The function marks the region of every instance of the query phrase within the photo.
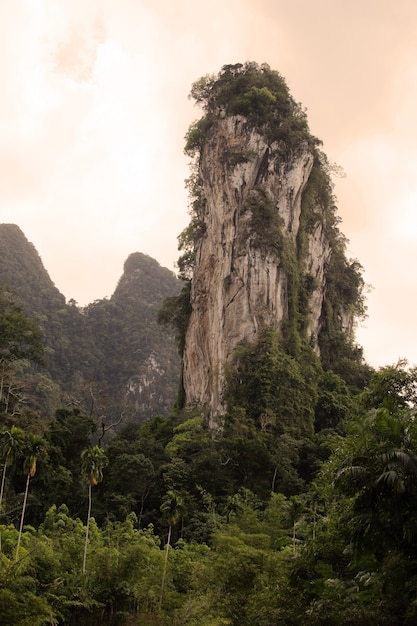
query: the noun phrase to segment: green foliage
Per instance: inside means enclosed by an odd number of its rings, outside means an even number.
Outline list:
[[[191,126],[186,136],[186,152],[189,156],[198,157],[202,152],[204,144],[215,122],[226,115],[240,115],[245,117],[247,123],[265,136],[272,149],[286,155],[308,144],[313,150],[318,143],[309,133],[306,116],[300,105],[293,100],[284,79],[266,64],[260,65],[249,63],[224,66],[217,76],[203,77],[194,84],[191,91],[191,97],[204,109],[204,116]],[[287,251],[289,244],[283,239],[281,219],[277,211],[260,187],[247,201],[245,209],[251,211],[251,224],[255,237],[254,245],[272,250],[285,257],[283,262],[287,271],[295,253]],[[204,234],[204,209],[205,203],[198,174],[195,170],[188,182],[190,201],[191,222],[179,237],[179,249],[184,251],[179,260],[179,268],[184,277],[190,278],[194,262],[194,256],[197,243]],[[225,154],[225,160],[233,166],[251,159],[253,155],[249,149],[248,152]]]
[[[44,355],[43,338],[37,323],[24,314],[22,310],[8,292],[0,290],[0,422],[5,425],[11,425],[16,422],[17,417],[27,410],[28,404],[32,409],[34,405],[33,400],[28,393],[30,386],[27,381],[32,379],[34,368],[45,364]]]
[[[172,326],[176,331],[176,337],[179,354],[182,356],[185,345],[185,336],[191,311],[190,296],[190,289],[191,285],[190,281],[185,281],[179,295],[166,298],[158,312],[158,323]]]
[[[332,370],[347,382],[350,388],[356,393],[360,392],[369,380],[371,370],[364,361],[362,348],[354,343],[354,320],[364,318],[366,310],[364,293],[365,286],[362,274],[362,268],[356,260],[347,261],[344,252],[344,246],[342,241],[333,251],[326,278],[326,297],[323,308],[323,326],[319,336],[319,341],[321,360],[324,368]]]
[[[43,362],[43,352],[42,335],[36,323],[25,315],[20,308],[13,301],[7,293],[1,291],[0,296],[0,360],[6,363],[10,363],[16,360],[23,359],[27,359],[39,364]]]
[[[366,316],[365,294],[366,288],[362,274],[364,270],[357,260],[346,259],[347,242],[338,227],[339,221],[331,176],[333,168],[322,151],[316,150],[313,167],[302,196],[302,207],[297,242],[299,259],[303,258],[309,236],[317,230],[324,233],[330,245],[330,258],[325,277],[325,297],[322,310],[322,325],[318,338],[321,360],[324,369],[333,371],[348,383],[351,390],[357,393],[363,389],[369,379],[370,369],[363,360],[363,350],[354,343],[355,320],[362,319]],[[298,279],[298,294],[299,328],[302,332],[308,318],[308,299],[315,287],[307,274]]]
[[[191,212],[191,220],[189,224],[178,237],[178,248],[182,253],[177,262],[177,266],[179,271],[179,277],[185,281],[189,281],[192,276],[192,270],[195,260],[195,248],[197,241],[201,238],[205,231],[205,226],[203,221],[199,218],[198,214]],[[198,202],[195,196],[194,203],[194,210],[197,211],[197,204]]]
[[[338,227],[339,221],[331,176],[337,169],[318,148],[318,141],[310,135],[304,111],[292,98],[283,78],[265,64],[247,63],[224,66],[219,74],[202,78],[193,85],[190,96],[203,108],[204,116],[191,127],[187,136],[186,152],[196,158],[189,184],[191,223],[179,236],[179,246],[183,253],[179,262],[182,273],[190,280],[195,260],[195,252],[205,232],[205,201],[202,185],[201,167],[205,141],[210,142],[216,131],[216,124],[226,116],[243,115],[246,127],[253,128],[267,139],[268,152],[278,153],[288,162],[300,148],[309,148],[314,161],[307,183],[302,192],[300,222],[295,244],[283,231],[283,221],[267,190],[258,185],[247,194],[243,210],[250,213],[246,235],[249,244],[267,253],[275,255],[286,279],[288,309],[281,324],[282,343],[288,353],[299,361],[307,343],[318,344],[324,369],[333,371],[348,383],[350,389],[356,393],[362,390],[369,378],[370,370],[364,362],[361,348],[354,343],[354,322],[366,314],[362,268],[358,262],[346,258],[346,241]],[[306,269],[306,257],[312,237],[319,238],[329,245],[329,261],[323,281]],[[324,297],[318,337],[311,337],[311,301],[316,289],[322,289]],[[233,166],[252,157],[248,153],[236,154],[225,151],[223,162]]]
[[[210,431],[202,414],[177,410],[167,417],[156,416],[140,424],[127,422],[100,446],[110,420],[129,413],[129,406],[116,392],[135,382],[131,367],[141,368],[157,337],[156,360],[167,368],[172,361],[172,345],[161,329],[154,334],[157,311],[164,296],[169,295],[159,314],[160,322],[176,327],[178,346],[182,354],[190,309],[190,281],[196,244],[204,235],[204,199],[197,174],[190,177],[191,225],[178,238],[183,255],[179,263],[184,288],[178,296],[179,283],[143,254],[131,255],[113,298],[94,303],[81,311],[73,302],[66,305],[39,273],[42,295],[31,294],[45,336],[49,368],[41,375],[22,360],[35,356],[23,308],[7,308],[2,337],[6,351],[1,386],[4,427],[0,434],[0,460],[2,467],[0,546],[0,615],[9,625],[48,624],[128,626],[133,625],[270,626],[298,624],[413,624],[417,617],[417,491],[416,370],[401,362],[373,373],[363,364],[361,351],[352,341],[351,317],[364,314],[364,286],[359,263],[345,259],[345,241],[338,231],[329,164],[317,149],[301,109],[292,99],[282,78],[266,66],[247,65],[225,66],[219,76],[203,79],[193,86],[193,96],[204,107],[205,117],[188,132],[187,151],[197,157],[218,118],[225,114],[241,115],[260,130],[282,155],[295,151],[304,141],[315,151],[315,164],[303,195],[300,228],[296,245],[282,236],[280,220],[266,193],[258,188],[247,200],[255,244],[274,252],[288,278],[288,315],[279,328],[261,330],[258,343],[239,345],[227,376],[228,410],[217,433]],[[321,227],[332,249],[319,341],[324,369],[308,342],[309,304],[319,280],[304,267],[308,237]],[[30,381],[30,388],[43,387],[47,417],[24,411],[10,397]],[[67,398],[76,391],[86,414],[69,403],[54,414],[53,408],[60,399],[54,380],[66,385]],[[234,166],[254,156],[244,151],[225,155],[225,164]],[[10,266],[13,258],[0,230],[0,245]],[[95,415],[100,415],[102,426],[98,446],[91,438],[96,433]],[[8,234],[18,249],[20,232],[12,228]],[[91,517],[93,484],[95,518]],[[354,400],[351,390],[363,392]],[[11,309],[20,315],[6,317]]]
[[[61,405],[64,393],[66,401],[83,407],[84,412],[105,415],[107,423],[117,422],[122,412],[125,418],[140,420],[159,412],[168,413],[174,403],[180,367],[173,334],[157,324],[157,312],[164,298],[178,293],[180,286],[174,274],[146,255],[134,252],[126,261],[123,275],[112,297],[94,302],[81,310],[73,299],[67,303],[51,281],[36,251],[17,226],[2,224],[0,228],[0,252],[3,258],[0,273],[0,356],[13,358],[12,389],[19,391],[19,397],[25,396],[26,405],[50,419]],[[42,350],[46,366],[41,371],[26,361],[24,392],[18,388],[19,376],[23,366],[22,358],[31,360],[36,366],[42,359]],[[6,397],[8,415],[12,414],[16,403],[9,393]],[[138,400],[138,391],[145,375],[152,380],[152,384],[143,389]],[[131,390],[126,394],[126,386]]]
[[[263,330],[256,345],[240,345],[236,351],[233,361],[228,371],[226,395],[228,410],[225,417],[223,435],[219,441],[224,459],[228,459],[226,470],[237,485],[244,485],[265,499],[271,491],[280,491],[288,495],[299,493],[304,487],[304,480],[311,480],[322,460],[323,456],[313,440],[314,417],[318,395],[318,386],[322,376],[319,360],[310,348],[305,346],[300,349],[298,359],[292,356],[283,348],[279,333],[274,330]]]
[[[32,433],[26,433],[23,438],[22,443],[22,451],[24,458],[23,469],[26,475],[26,482],[24,495],[20,519],[19,531],[15,557],[16,563],[19,559],[19,553],[27,502],[30,479],[35,476],[37,469],[37,463],[39,459],[46,456],[46,449],[44,440],[40,437]]]
[[[209,118],[204,117],[192,123],[189,128],[186,134],[185,139],[185,146],[184,150],[186,154],[191,157],[195,157],[197,153],[201,151],[203,143],[205,137],[207,132],[211,126],[212,122]]]
[[[14,426],[12,426],[10,430],[5,430],[0,433],[0,452],[3,465],[0,494],[0,516],[2,512],[3,499],[5,488],[6,478],[6,474],[9,462],[12,461],[23,451],[25,434],[22,430]]]
[[[366,409],[375,408],[386,408],[390,414],[395,415],[407,408],[416,408],[417,404],[417,367],[408,368],[406,360],[399,360],[395,365],[383,367],[373,373],[365,390],[360,396],[361,403]]]
[[[165,297],[176,297],[182,286],[171,272],[163,268],[146,254],[134,253],[125,261],[124,272],[111,299],[98,301],[83,310],[94,338],[95,350],[101,358],[94,372],[87,370],[84,375],[87,380],[96,380],[98,387],[104,390],[102,401],[105,407],[98,409],[106,415],[108,421],[117,421],[122,410],[128,419],[142,420],[158,413],[168,413],[174,403],[180,367],[175,348],[173,333],[161,327],[157,321],[158,312]],[[151,385],[144,385],[143,378],[153,381]],[[126,393],[127,385],[131,391]],[[89,398],[85,398],[86,406]]]
[[[144,504],[155,508],[155,518],[164,539],[158,537],[151,526],[141,530],[135,514],[99,525],[91,518],[88,567],[83,579],[79,575],[86,527],[63,506],[51,506],[39,528],[23,528],[20,559],[14,563],[18,533],[13,525],[0,527],[0,601],[3,613],[18,624],[35,623],[102,624],[126,626],[130,623],[249,626],[255,623],[265,626],[296,624],[380,624],[393,626],[415,622],[417,569],[416,535],[417,433],[415,425],[415,371],[399,364],[376,371],[368,390],[359,398],[358,414],[346,415],[349,395],[345,384],[334,374],[323,372],[318,384],[324,422],[338,423],[334,416],[343,415],[347,436],[331,434],[326,444],[334,450],[314,481],[297,494],[269,493],[260,488],[257,495],[243,485],[238,486],[237,473],[253,474],[255,487],[260,484],[262,472],[273,470],[273,461],[281,468],[292,447],[301,456],[301,446],[287,434],[270,439],[272,425],[268,416],[258,425],[241,411],[239,420],[225,422],[224,432],[209,438],[200,417],[191,414],[172,416],[168,421],[158,417],[140,426],[128,425],[110,444],[107,483],[112,475],[116,492],[126,480],[127,490],[142,492],[148,476],[162,488]],[[193,526],[194,538],[202,536],[196,520],[204,521],[207,530],[199,544],[192,540],[189,527]],[[213,478],[213,462],[219,465],[224,492]],[[96,495],[108,503],[109,490]],[[153,471],[144,459],[152,460]],[[252,471],[258,461],[259,473]],[[283,479],[275,477],[276,485]]]
[[[83,577],[86,572],[86,563],[89,540],[90,522],[92,503],[92,487],[95,486],[103,480],[103,469],[108,464],[108,460],[102,448],[97,445],[84,450],[81,455],[82,463],[82,470],[88,481],[88,494],[89,498],[88,503],[88,509],[86,527],[86,531],[82,571]]]
[[[183,355],[185,344],[186,333],[191,312],[190,294],[191,288],[191,280],[186,280],[183,284],[183,288],[178,296],[169,297],[164,300],[161,307],[158,312],[158,323],[163,325],[172,327],[176,332],[176,340],[178,352],[181,359]],[[174,406],[177,409],[183,409],[185,401],[182,379],[182,369],[181,369],[176,399]]]
[[[288,253],[284,246],[290,246],[290,243],[286,240],[282,230],[283,224],[283,219],[279,214],[274,204],[267,196],[264,190],[260,188],[255,190],[249,197],[246,203],[246,210],[249,210],[251,214],[251,231],[253,231],[254,241],[254,246],[264,250],[271,250],[281,259],[287,256]]]
[[[96,445],[84,450],[81,455],[83,472],[88,480],[90,485],[95,486],[103,480],[103,469],[108,464],[108,460],[103,449]]]
[[[246,150],[230,151],[226,152],[225,156],[225,160],[232,168],[240,164],[246,163],[252,160],[256,157],[256,152],[250,148]]]
[[[343,428],[348,418],[353,416],[354,408],[352,397],[344,380],[338,376],[331,370],[326,370],[322,375],[319,381],[317,403],[315,409],[315,430],[318,431],[329,429]]]
[[[337,215],[336,199],[333,191],[334,185],[331,176],[331,167],[324,152],[316,148],[314,155],[313,166],[301,199],[302,205],[301,218],[304,233],[308,234],[312,234],[316,226],[321,223],[329,239],[333,244],[343,239],[338,227],[340,219]]]
[[[383,368],[373,374],[371,387],[360,397],[361,413],[348,422],[347,435],[333,440],[333,454],[323,466],[318,484],[327,501],[329,518],[332,522],[331,534],[323,538],[321,549],[338,545],[339,560],[344,552],[349,558],[337,572],[333,563],[333,570],[318,594],[314,608],[322,615],[332,615],[335,609],[345,622],[357,615],[360,623],[368,623],[369,616],[377,616],[380,623],[395,624],[412,623],[415,615],[415,601],[414,582],[417,571],[415,490],[417,466],[417,432],[415,426],[414,388],[415,373],[413,369],[407,371],[403,362],[396,366]],[[337,603],[332,610],[332,601]]]
[[[45,599],[37,597],[33,592],[27,589],[24,591],[19,588],[15,591],[8,589],[0,589],[0,613],[2,617],[3,623],[9,626],[41,626],[51,623],[51,619],[54,619],[54,612]]]
[[[85,502],[85,490],[83,484],[82,469],[80,461],[82,451],[90,446],[91,437],[95,429],[95,423],[91,418],[81,413],[79,409],[61,409],[56,412],[55,418],[50,422],[46,437],[48,444],[48,453],[49,459],[47,472],[42,476],[42,483],[37,487],[42,494],[42,502],[47,509],[54,504],[58,506],[65,503],[74,515]]]
[[[203,77],[193,84],[190,96],[203,108],[205,115],[202,119],[192,125],[186,137],[186,153],[193,156],[200,151],[213,123],[223,112],[227,115],[242,115],[254,126],[267,135],[269,141],[279,143],[280,149],[286,152],[297,149],[302,142],[307,142],[311,145],[317,145],[317,141],[309,132],[306,115],[301,106],[294,101],[282,76],[265,64],[259,65],[251,61],[244,64],[225,65],[218,75]]]
[[[173,425],[171,420],[156,417],[140,425],[131,424],[125,427],[112,439],[107,448],[106,453],[109,459],[109,464],[106,471],[106,481],[98,487],[95,509],[100,520],[110,515],[113,519],[122,520],[129,514],[133,512],[138,518],[140,526],[158,522],[160,501],[166,490],[163,474],[169,461],[165,448],[173,433]]]
[[[276,434],[288,433],[297,436],[312,434],[313,415],[317,390],[317,381],[313,373],[312,377],[295,358],[287,354],[282,347],[278,332],[273,330],[264,330],[255,346],[242,345],[237,350],[234,359],[234,368],[230,370],[227,397],[229,407],[238,406],[244,408],[248,416],[262,428],[262,420],[270,414],[270,427]],[[317,374],[320,369],[317,363]]]

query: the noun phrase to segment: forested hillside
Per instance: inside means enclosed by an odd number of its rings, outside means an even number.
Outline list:
[[[112,297],[81,308],[66,302],[48,279],[34,250],[16,226],[0,227],[0,251],[7,262],[0,299],[0,618],[6,626],[61,624],[71,626],[192,626],[409,625],[417,623],[417,369],[402,361],[375,371],[366,363],[354,335],[355,319],[366,312],[360,263],[346,257],[346,241],[339,230],[330,169],[282,77],[268,67],[251,64],[225,66],[218,75],[198,80],[191,93],[203,106],[204,116],[187,132],[186,149],[196,157],[189,183],[191,224],[179,237],[181,283],[149,257],[136,252],[127,259],[123,275]],[[298,158],[313,177],[309,184],[303,176],[298,201],[287,186],[275,205],[259,183],[228,225],[243,223],[238,242],[228,239],[213,214],[219,207],[208,195],[208,158],[225,126],[241,129],[277,161],[259,160],[254,179],[291,171]],[[229,295],[239,267],[253,271],[241,288],[257,288],[257,298],[240,299],[243,318],[246,304],[262,303],[258,310],[252,309],[248,335],[221,338],[236,342],[221,370],[207,366],[205,348],[216,346],[216,335],[204,337],[225,301],[209,292],[221,262],[204,247],[220,233],[223,257],[235,263],[214,294]],[[259,158],[250,151],[230,154],[224,172]],[[285,205],[298,217],[300,228],[281,232],[285,220],[275,213]],[[282,305],[276,321],[273,316],[271,276],[274,271]],[[178,364],[177,348],[188,366],[187,381]],[[148,414],[155,390],[158,410]],[[227,245],[239,250],[237,257],[228,257]],[[205,258],[207,273],[194,271]],[[315,264],[314,246],[324,252]],[[249,181],[250,166],[240,168]],[[268,272],[259,264],[268,261]]]
[[[60,406],[76,406],[96,418],[111,423],[120,419],[138,421],[159,413],[167,414],[173,405],[177,391],[179,368],[179,361],[173,333],[162,329],[157,322],[157,313],[164,299],[179,292],[178,282],[172,273],[144,254],[134,252],[126,261],[123,274],[111,298],[96,301],[81,309],[73,300],[66,303],[65,298],[53,284],[36,250],[16,225],[2,224],[0,228],[0,286],[27,315],[37,323],[44,337],[45,363],[43,367],[31,372],[30,394],[27,386],[26,402],[50,418]]]

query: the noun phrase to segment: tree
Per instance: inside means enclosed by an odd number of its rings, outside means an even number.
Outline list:
[[[166,516],[168,523],[168,536],[165,551],[165,556],[161,586],[160,605],[160,609],[162,606],[163,596],[164,594],[166,577],[168,557],[171,539],[172,529],[178,522],[184,510],[182,498],[172,490],[168,490],[163,499],[160,509],[162,513]]]
[[[24,444],[24,450],[25,454],[24,467],[26,474],[26,483],[20,523],[19,532],[16,550],[16,561],[18,560],[25,513],[30,480],[36,474],[38,458],[45,452],[45,443],[43,439],[37,435],[30,433],[25,435]]]
[[[112,504],[117,506],[118,512],[121,517],[137,509],[139,526],[141,526],[145,503],[156,481],[157,475],[152,461],[142,453],[138,451],[139,446],[127,446],[124,452],[118,451],[117,457],[114,454],[114,447],[112,458],[109,451],[109,456],[110,460],[108,480],[106,482],[108,497]]]
[[[317,403],[315,409],[315,428],[316,432],[324,429],[335,429],[342,427],[347,418],[351,416],[353,412],[353,404],[352,397],[344,380],[330,370],[326,370],[322,375],[319,380]]]
[[[4,493],[6,474],[9,460],[15,455],[22,450],[24,434],[22,430],[12,425],[10,431],[4,431],[0,436],[0,450],[4,460],[4,464],[2,474],[0,493],[0,515]]]
[[[292,531],[292,540],[293,554],[296,555],[296,542],[297,544],[296,529],[297,523],[299,520],[303,511],[303,505],[302,501],[299,497],[295,496],[291,496],[287,503],[287,510],[288,520],[291,525]]]
[[[9,363],[15,360],[22,359],[27,359],[36,363],[44,364],[44,359],[42,339],[42,334],[37,325],[32,319],[28,318],[14,302],[8,293],[2,292],[0,295],[0,361],[3,363]]]
[[[82,453],[82,463],[83,471],[88,480],[88,508],[86,528],[86,532],[83,558],[82,573],[85,574],[87,553],[89,534],[89,527],[91,515],[92,495],[92,487],[95,486],[103,480],[103,468],[107,465],[108,461],[103,449],[97,445],[86,449]]]
[[[280,141],[288,151],[297,145],[303,140],[314,146],[320,142],[309,133],[306,115],[301,106],[294,101],[282,76],[266,64],[258,65],[252,62],[243,64],[225,65],[217,75],[203,77],[193,84],[190,95],[203,109],[205,116],[191,126],[186,136],[185,153],[193,158],[201,149],[205,136],[216,118],[225,111],[227,115],[244,115],[252,125],[268,126],[268,138],[272,141]]]
[[[417,537],[417,527],[415,521],[417,514],[417,428],[415,421],[415,411],[407,408],[393,416],[386,407],[371,409],[364,418],[354,421],[350,428],[350,432],[343,445],[342,459],[337,470],[335,482],[337,490],[353,498],[352,509],[349,515],[354,542],[361,548],[374,550],[379,559],[390,550],[399,551],[409,558],[417,558],[415,544]]]
[[[400,359],[395,365],[385,366],[374,372],[365,390],[360,397],[361,404],[367,409],[385,407],[392,415],[397,414],[407,407],[411,408],[417,406],[417,367],[407,368],[407,361]]]
[[[5,417],[9,414],[13,415],[17,413],[22,400],[22,378],[19,371],[30,363],[44,365],[44,350],[42,340],[42,334],[35,322],[24,314],[21,309],[17,306],[8,292],[0,290],[0,411]]]
[[[90,439],[95,427],[94,421],[76,408],[70,409],[62,408],[56,411],[55,418],[50,421],[48,430],[45,435],[48,442],[49,464],[48,471],[42,474],[42,503],[46,510],[53,504],[59,505],[66,504],[73,515],[79,511],[85,501],[85,491],[80,460],[81,452],[90,445]]]
[[[233,368],[229,368],[226,395],[229,410],[235,407],[245,408],[248,417],[252,418],[259,427],[263,428],[262,419],[266,414],[273,419],[269,430],[277,434],[287,433],[293,436],[310,436],[313,431],[314,408],[317,397],[317,383],[320,373],[319,363],[308,347],[303,351],[302,358],[297,359],[285,352],[277,330],[267,329],[262,331],[256,344],[250,345],[242,343],[236,348],[233,360]]]

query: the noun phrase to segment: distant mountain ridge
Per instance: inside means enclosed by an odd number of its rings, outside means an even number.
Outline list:
[[[124,271],[111,298],[101,299],[81,308],[72,301],[68,303],[50,278],[34,245],[28,241],[21,229],[16,224],[0,224],[0,289],[12,292],[13,297],[27,315],[37,321],[44,335],[47,360],[46,369],[41,375],[49,380],[55,398],[36,399],[42,411],[49,412],[63,402],[79,404],[83,410],[93,413],[103,421],[119,419],[121,411],[126,414],[125,419],[139,421],[152,415],[168,413],[175,400],[180,370],[178,354],[173,333],[157,324],[157,312],[166,297],[178,294],[181,285],[172,272],[147,255],[137,252],[130,255],[124,264]]]
[[[51,304],[55,307],[61,307],[65,302],[65,296],[59,292],[44,267],[41,258],[33,244],[29,242],[20,228],[14,224],[0,224],[0,251],[1,255],[0,276],[0,283],[4,286],[9,285],[13,290],[25,308],[30,307],[40,313],[50,309]]]

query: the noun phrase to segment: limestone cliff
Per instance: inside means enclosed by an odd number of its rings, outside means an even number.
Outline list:
[[[186,333],[183,360],[183,384],[187,406],[206,406],[212,420],[224,412],[225,369],[239,343],[256,341],[262,328],[276,328],[285,335],[291,325],[296,326],[304,293],[304,325],[301,331],[302,339],[319,351],[319,339],[325,319],[324,308],[328,267],[337,238],[332,210],[324,200],[322,169],[316,141],[309,135],[306,125],[286,135],[271,132],[271,122],[275,122],[275,128],[282,130],[283,122],[272,88],[244,86],[252,99],[250,107],[230,107],[222,101],[218,83],[212,80],[206,102],[205,124],[193,128],[199,130],[194,195],[193,262],[190,299],[191,313]],[[243,66],[234,66],[228,77],[231,84],[241,75]],[[292,121],[303,116],[290,98]],[[353,309],[343,311],[343,318],[351,329]],[[270,101],[263,118],[258,113],[267,97]],[[329,181],[325,176],[325,188],[329,191]]]

